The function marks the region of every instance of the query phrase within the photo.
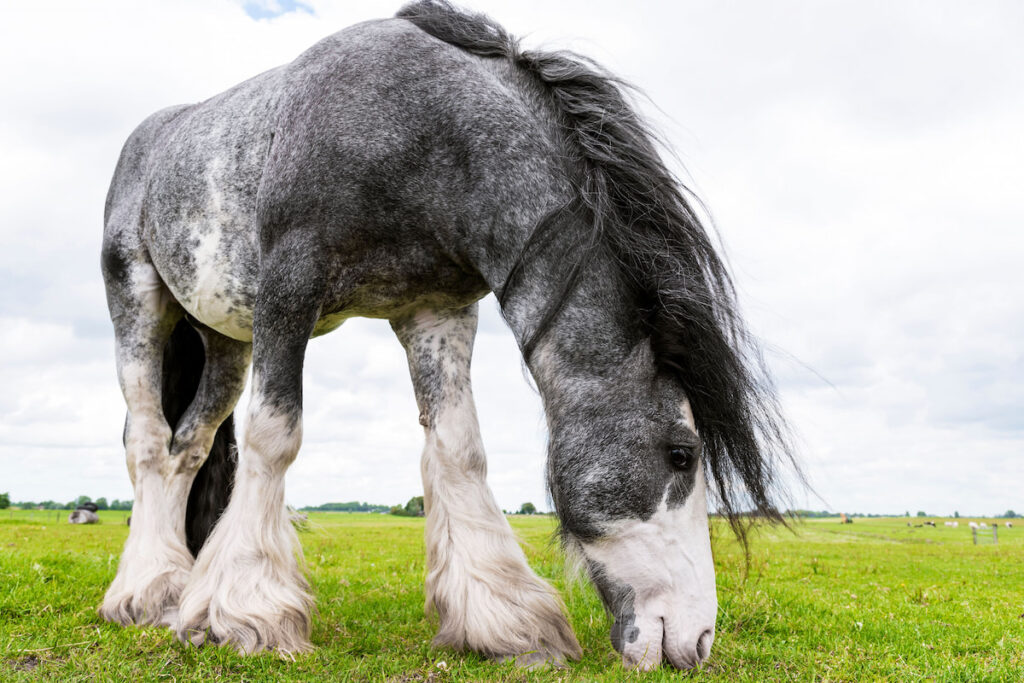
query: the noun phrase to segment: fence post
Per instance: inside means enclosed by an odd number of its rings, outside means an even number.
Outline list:
[[[978,542],[977,537],[977,528],[973,527],[971,528],[972,532],[973,544],[977,545]]]
[[[998,523],[994,523],[993,526],[993,542],[994,544],[998,544]]]

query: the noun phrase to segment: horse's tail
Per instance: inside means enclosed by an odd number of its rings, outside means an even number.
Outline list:
[[[790,464],[800,482],[804,481],[792,456],[788,430],[759,346],[741,319],[731,278],[692,204],[694,198],[665,165],[656,147],[657,138],[625,96],[631,87],[585,57],[565,52],[520,51],[517,40],[486,15],[458,10],[446,0],[419,0],[401,8],[398,15],[434,37],[479,56],[506,59],[535,78],[557,114],[574,158],[566,159],[577,190],[575,203],[554,212],[569,210],[587,220],[586,246],[553,295],[542,319],[523,343],[523,356],[528,357],[572,291],[588,258],[601,249],[614,256],[642,311],[657,363],[678,376],[689,397],[719,505],[741,538],[745,538],[742,523],[745,509],[781,522],[783,518],[773,500],[786,492],[776,473],[778,464]],[[532,243],[544,243],[544,233],[565,223],[548,217],[535,228],[499,296],[506,296]]]
[[[193,556],[197,555],[229,500],[236,464],[236,447],[233,418],[230,414],[219,427],[208,457],[196,475],[188,497],[185,524],[187,545]],[[200,335],[187,320],[182,319],[177,324],[165,349],[163,363],[162,405],[166,420],[172,426],[176,426],[195,397],[205,362],[205,349]]]

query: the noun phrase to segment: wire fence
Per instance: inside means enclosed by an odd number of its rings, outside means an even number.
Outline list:
[[[994,524],[989,528],[971,527],[973,541],[974,545],[985,544],[998,544],[998,524]]]

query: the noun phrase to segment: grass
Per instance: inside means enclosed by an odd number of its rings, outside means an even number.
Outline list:
[[[510,521],[523,540],[532,566],[561,590],[585,654],[582,660],[562,670],[531,673],[429,645],[437,624],[423,612],[424,545],[422,520],[369,514],[312,514],[310,530],[300,534],[318,607],[312,638],[317,651],[291,661],[269,654],[246,658],[220,647],[183,647],[163,628],[118,628],[100,620],[95,609],[114,574],[125,535],[124,512],[101,512],[102,524],[84,527],[67,525],[65,513],[0,511],[0,680],[132,680],[473,681],[673,679],[720,681],[1024,681],[1024,528],[1000,529],[999,545],[973,545],[968,528],[909,528],[904,518],[861,520],[842,526],[834,520],[813,520],[799,526],[795,533],[780,529],[759,529],[753,536],[749,572],[737,543],[716,527],[715,551],[720,609],[712,658],[700,671],[682,675],[665,669],[645,675],[623,671],[608,639],[609,620],[590,586],[568,585],[559,553],[549,542],[555,523],[548,517],[515,517]]]

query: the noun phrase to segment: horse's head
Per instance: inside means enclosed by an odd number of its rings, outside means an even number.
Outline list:
[[[548,405],[551,430],[549,482],[567,546],[579,553],[604,603],[615,619],[610,638],[627,666],[647,669],[659,666],[663,656],[676,668],[692,668],[707,658],[713,641],[717,606],[715,578],[710,542],[702,446],[687,396],[677,377],[656,368],[649,344],[642,343],[608,375],[572,380],[572,389]]]

